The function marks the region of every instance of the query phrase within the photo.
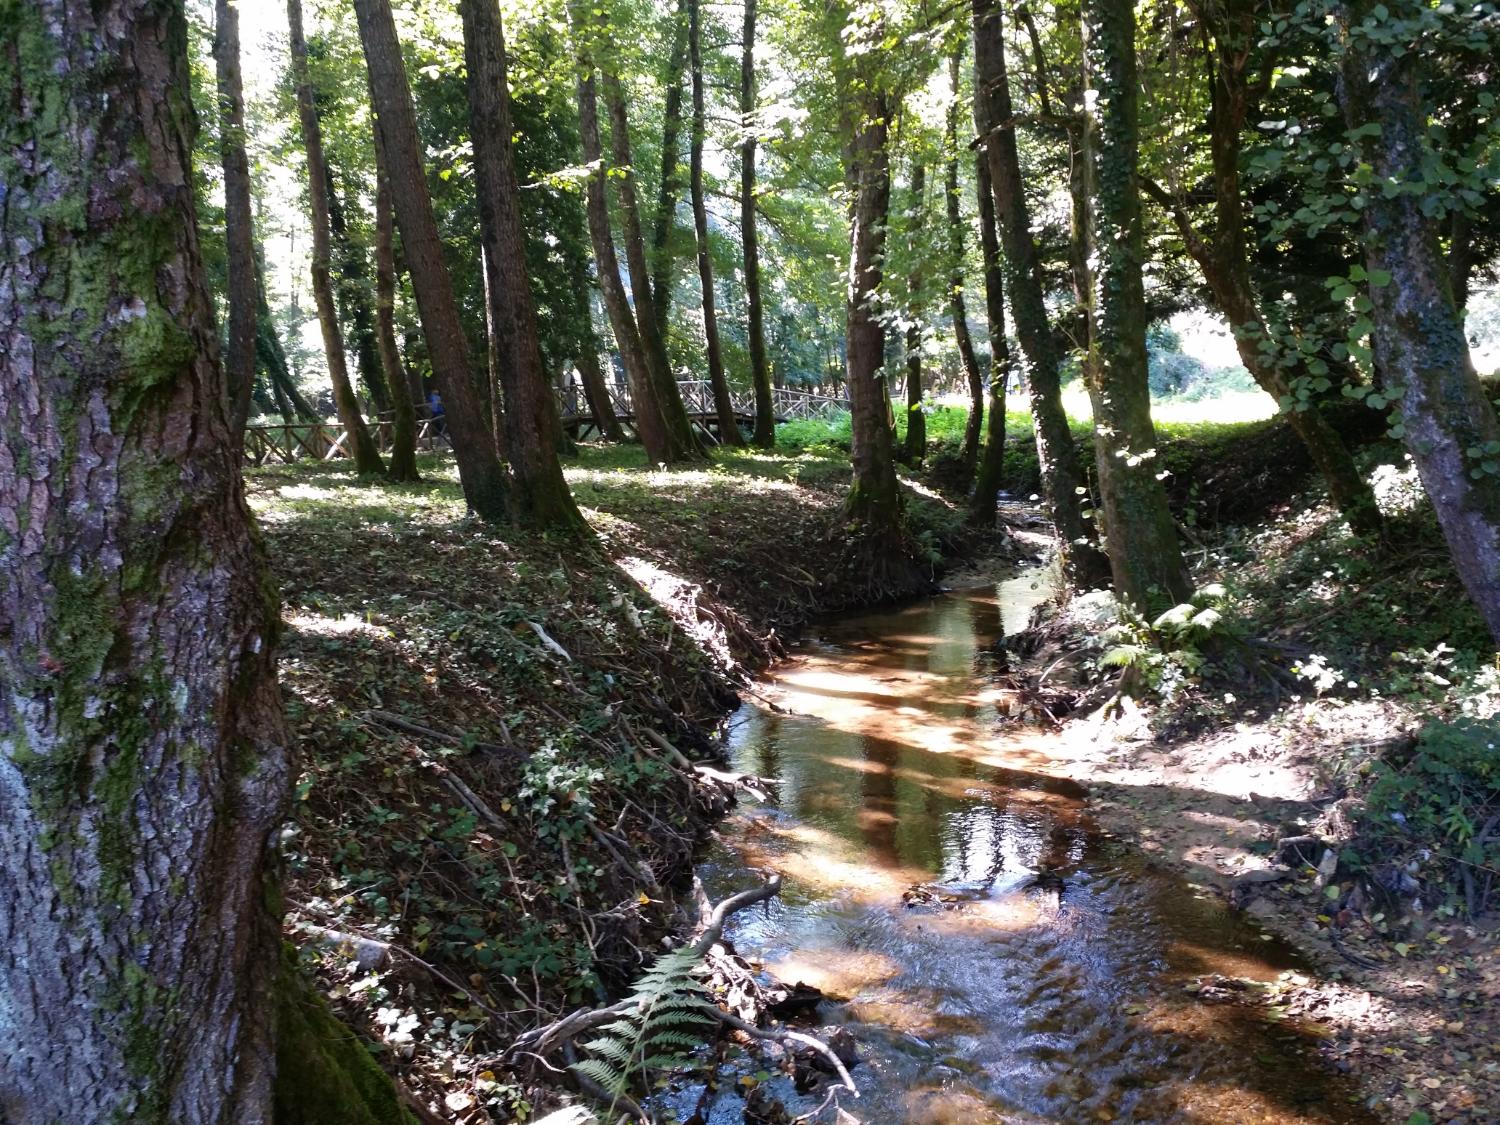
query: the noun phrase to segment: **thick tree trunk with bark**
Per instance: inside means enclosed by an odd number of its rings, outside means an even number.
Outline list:
[[[669,330],[669,311],[672,293],[673,267],[671,241],[681,186],[678,170],[680,163],[680,134],[682,119],[683,82],[688,48],[687,0],[678,0],[673,19],[673,37],[667,67],[661,152],[661,174],[651,237],[651,289],[657,332],[665,341]]]
[[[360,475],[383,475],[386,469],[365,423],[349,379],[343,338],[331,278],[331,229],[328,170],[322,147],[320,124],[310,79],[301,0],[287,0],[292,68],[305,150],[312,236],[311,281],[337,416],[346,433],[346,447]]]
[[[236,433],[243,430],[249,415],[256,368],[256,270],[249,170],[246,152],[237,5],[228,0],[216,0],[214,45],[221,161],[224,178],[228,324],[224,359],[231,424]]]
[[[373,101],[405,262],[411,278],[435,382],[445,405],[445,418],[466,500],[473,511],[485,520],[498,521],[507,515],[508,480],[486,427],[475,384],[471,356],[443,253],[423,169],[421,144],[389,0],[355,0],[355,9],[370,78]]]
[[[969,513],[970,523],[989,528],[994,527],[997,511],[997,498],[1003,471],[1006,430],[1006,400],[1011,362],[1005,326],[1004,276],[987,158],[981,153],[976,158],[976,193],[982,255],[989,346],[991,358],[985,447],[978,468]]]
[[[5,9],[11,37],[0,54],[0,340],[0,538],[7,544],[0,574],[0,1083],[0,1118],[10,1125],[68,1122],[270,1122],[285,1027],[275,1001],[289,982],[280,953],[275,838],[289,807],[294,766],[273,666],[278,610],[242,491],[240,435],[233,429],[195,226],[186,20],[181,6],[137,0],[34,0]],[[334,1121],[373,1120],[369,1109],[351,1103]],[[319,1042],[301,1044],[321,1081]],[[383,1105],[401,1120],[387,1082]]]
[[[739,106],[744,136],[741,148],[741,226],[747,323],[747,338],[755,400],[755,422],[751,441],[758,447],[771,448],[775,442],[775,420],[772,382],[766,351],[760,278],[760,266],[756,208],[755,204],[757,137],[754,48],[757,30],[757,0],[745,0]]]
[[[953,321],[955,340],[970,397],[970,412],[966,424],[960,454],[965,483],[971,480],[977,464],[985,401],[984,384],[968,325],[965,295],[965,234],[960,197],[958,123],[960,111],[962,45],[950,57],[950,79],[953,95],[946,122],[945,207],[950,265],[948,281],[950,315]]]
[[[1495,637],[1500,643],[1500,476],[1494,469],[1500,447],[1500,423],[1476,375],[1453,293],[1449,264],[1441,254],[1435,222],[1422,210],[1423,193],[1403,190],[1396,193],[1370,192],[1364,211],[1364,254],[1367,273],[1386,284],[1370,284],[1373,357],[1385,395],[1398,403],[1407,446],[1438,519],[1458,576]],[[1360,0],[1337,9],[1343,53],[1337,90],[1349,128],[1379,125],[1378,134],[1363,141],[1376,183],[1407,185],[1421,182],[1427,169],[1427,118],[1422,101],[1420,52],[1412,50],[1398,58],[1361,28],[1376,6]],[[1403,4],[1393,4],[1399,18],[1407,13]],[[1386,17],[1375,16],[1376,32]]]
[[[706,129],[706,103],[702,57],[700,0],[686,0],[689,18],[689,49],[693,108],[690,162],[691,198],[697,246],[697,261],[701,286],[707,362],[718,422],[721,444],[738,447],[743,444],[722,357],[715,300],[714,277],[709,240],[709,231],[703,184],[703,152]]]
[[[377,129],[374,139],[376,183],[375,206],[375,335],[384,381],[390,392],[393,412],[392,441],[388,472],[392,482],[409,483],[420,480],[415,454],[416,440],[416,401],[410,390],[411,381],[402,361],[395,330],[395,302],[397,279],[394,249],[394,213],[385,158]]]
[[[1139,140],[1134,11],[1132,0],[1085,0],[1083,7],[1085,75],[1092,98],[1084,127],[1083,166],[1087,198],[1093,203],[1092,223],[1085,226],[1086,244],[1099,267],[1091,282],[1093,328],[1087,372],[1095,422],[1096,459],[1104,520],[1104,533],[1116,594],[1150,619],[1191,597],[1192,585],[1180,551],[1176,528],[1160,478],[1161,465],[1150,410],[1145,330],[1147,318],[1143,279],[1144,239],[1138,173]]]
[[[908,278],[908,324],[905,334],[906,398],[906,434],[901,458],[907,465],[919,465],[926,454],[926,417],[922,408],[923,400],[922,329],[924,276],[920,265],[915,265]],[[915,261],[920,262],[920,242],[925,215],[926,166],[919,158],[912,168],[911,192],[913,213],[909,235]]]
[[[635,316],[648,371],[654,387],[666,433],[668,463],[706,459],[706,450],[694,431],[669,360],[663,334],[658,330],[637,194],[626,101],[619,77],[607,69],[601,72],[602,89],[609,117],[616,187],[620,208]]]
[[[1060,360],[1049,326],[1038,257],[1025,199],[1013,121],[1000,12],[994,0],[973,0],[975,63],[976,124],[988,162],[1007,274],[1006,281],[1030,395],[1043,491],[1059,540],[1059,554],[1065,581],[1074,589],[1087,589],[1107,581],[1108,563],[1094,542],[1094,532],[1084,515],[1079,493],[1083,480],[1066,415],[1061,403]]]
[[[500,376],[504,391],[507,452],[516,484],[512,508],[515,515],[529,526],[578,534],[587,527],[570,494],[557,454],[560,427],[553,391],[543,366],[537,320],[526,263],[517,174],[511,144],[512,127],[501,16],[495,0],[460,0],[464,39],[474,164],[489,283],[489,302],[500,350]]]

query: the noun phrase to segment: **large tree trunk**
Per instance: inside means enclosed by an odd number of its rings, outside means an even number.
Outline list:
[[[556,453],[560,429],[554,395],[543,366],[537,321],[526,263],[518,183],[511,143],[512,127],[501,16],[495,0],[461,0],[476,185],[489,279],[489,302],[500,350],[500,377],[503,385],[508,458],[516,481],[513,510],[529,526],[581,534],[587,528],[571,496]]]
[[[1093,323],[1087,372],[1094,415],[1096,459],[1104,519],[1104,535],[1117,595],[1149,619],[1189,598],[1193,590],[1159,474],[1161,465],[1150,409],[1145,330],[1147,317],[1143,280],[1144,240],[1138,177],[1138,97],[1133,0],[1085,0],[1083,11],[1085,75],[1091,97],[1084,127],[1083,166],[1087,197],[1093,204],[1092,224],[1085,226],[1086,244],[1098,268],[1091,284]]]
[[[374,140],[376,185],[375,204],[375,329],[377,346],[385,384],[390,391],[393,415],[389,476],[393,482],[410,483],[420,481],[415,454],[417,421],[416,416],[417,402],[410,390],[411,380],[402,361],[395,330],[395,300],[397,281],[394,247],[394,218],[388,174],[378,128]]]
[[[675,214],[682,187],[678,171],[680,163],[680,134],[682,115],[683,80],[687,53],[687,35],[686,0],[678,0],[673,19],[672,47],[668,58],[661,152],[661,174],[651,238],[651,288],[657,332],[665,341],[669,330],[669,310],[672,293],[673,268],[671,237],[676,225]]]
[[[249,172],[246,150],[237,6],[229,0],[216,0],[214,50],[216,69],[221,161],[224,177],[228,323],[224,362],[230,407],[229,420],[236,433],[242,431],[249,416],[256,365],[256,294],[254,236]]]
[[[586,211],[601,295],[627,379],[634,425],[650,464],[660,464],[669,460],[669,443],[659,401],[647,364],[637,325],[622,280],[610,223],[605,170],[599,129],[596,80],[592,59],[590,26],[575,3],[569,5],[579,62],[578,95],[582,156],[590,170],[586,185]]]
[[[1006,281],[1030,396],[1043,491],[1059,540],[1059,554],[1065,581],[1074,589],[1089,588],[1106,582],[1109,564],[1094,542],[1094,530],[1084,515],[1080,496],[1083,480],[1067,417],[1061,403],[1060,362],[1049,326],[1038,257],[1025,198],[1014,131],[1000,11],[993,0],[973,0],[975,55],[976,124],[988,162],[1007,274]]]
[[[998,493],[1003,473],[1004,445],[1006,434],[1006,399],[1011,360],[1005,329],[1004,275],[996,224],[994,200],[986,156],[979,154],[976,158],[976,193],[982,253],[988,336],[991,359],[985,448],[978,468],[969,514],[970,523],[993,528],[996,518]]]
[[[755,401],[755,422],[751,441],[759,448],[772,448],[775,443],[775,420],[772,383],[766,351],[760,278],[760,261],[755,197],[756,185],[757,124],[756,119],[756,83],[754,49],[757,31],[757,0],[745,0],[739,106],[744,136],[741,148],[741,226],[747,323],[747,339]]]
[[[1364,257],[1370,283],[1373,358],[1384,395],[1399,405],[1405,441],[1436,514],[1457,573],[1495,638],[1500,642],[1500,476],[1496,470],[1500,425],[1475,372],[1454,297],[1449,266],[1441,254],[1435,222],[1423,211],[1424,193],[1403,189],[1394,193],[1371,191],[1364,210]],[[1421,183],[1428,167],[1426,112],[1422,98],[1420,49],[1397,56],[1361,26],[1370,18],[1378,35],[1387,19],[1408,16],[1407,4],[1393,4],[1396,17],[1373,16],[1371,3],[1360,0],[1337,8],[1343,55],[1337,90],[1349,129],[1378,126],[1378,133],[1363,142],[1375,182],[1407,186]]]
[[[701,0],[686,0],[689,16],[689,43],[693,112],[690,163],[691,195],[697,245],[697,260],[701,287],[708,370],[715,403],[721,444],[738,447],[744,444],[723,363],[715,302],[714,277],[709,240],[709,231],[703,184],[703,152],[706,129],[706,110],[701,39]]]
[[[312,235],[311,281],[337,416],[346,433],[346,447],[360,475],[383,475],[386,469],[365,423],[348,374],[344,345],[330,273],[331,255],[329,177],[322,146],[319,118],[310,79],[301,0],[288,0],[287,6],[292,66],[306,159]]]
[[[908,324],[905,334],[906,396],[906,434],[901,457],[907,465],[919,465],[926,455],[926,418],[923,408],[922,326],[924,273],[918,263],[913,267],[908,279]],[[921,262],[920,241],[924,224],[926,175],[925,164],[919,157],[912,168],[911,193],[913,214],[909,236],[914,262]]]
[[[616,189],[620,208],[633,303],[647,369],[651,377],[666,432],[668,462],[700,460],[708,455],[693,429],[667,354],[664,335],[658,330],[637,196],[625,95],[618,76],[607,68],[601,71],[601,84],[609,116]]]
[[[946,124],[945,208],[950,266],[948,282],[950,314],[953,321],[955,340],[970,397],[970,412],[965,427],[960,456],[965,485],[971,480],[976,467],[981,436],[985,394],[983,378],[976,356],[968,324],[965,294],[965,271],[966,251],[960,192],[958,127],[960,100],[962,44],[950,56],[950,82],[954,93]]]
[[[445,261],[423,169],[421,143],[389,0],[355,0],[355,9],[369,74],[380,142],[384,150],[394,209],[435,381],[445,406],[445,418],[466,500],[473,511],[485,520],[498,521],[507,516],[508,480],[486,428],[473,376],[472,359]]]
[[[10,1125],[68,1122],[270,1122],[284,1028],[274,998],[283,990],[275,838],[288,811],[294,765],[273,666],[278,614],[248,510],[195,226],[186,22],[182,6],[135,0],[36,0],[6,7],[7,46],[0,53],[0,340],[0,526],[6,546],[0,584],[0,1118]],[[392,1088],[369,1084],[367,1093],[398,1121]],[[372,1119],[352,1104],[339,1122]]]

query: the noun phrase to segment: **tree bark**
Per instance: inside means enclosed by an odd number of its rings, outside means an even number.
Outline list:
[[[654,386],[666,434],[666,462],[703,460],[708,454],[692,428],[666,349],[664,337],[658,330],[636,189],[626,101],[619,77],[606,68],[601,73],[601,83],[609,117],[616,187],[619,202],[634,309],[646,365]]]
[[[394,214],[385,156],[377,128],[374,142],[376,183],[375,206],[375,335],[384,381],[391,394],[393,418],[389,476],[394,483],[413,483],[421,480],[416,461],[417,404],[410,389],[411,379],[402,361],[395,330],[395,301],[397,278],[394,249]]]
[[[1364,255],[1366,272],[1386,283],[1370,283],[1373,357],[1383,393],[1399,406],[1405,441],[1435,512],[1460,579],[1493,635],[1500,643],[1500,423],[1476,375],[1453,293],[1449,263],[1442,257],[1435,222],[1423,212],[1421,191],[1401,190],[1393,194],[1371,190],[1364,211]],[[1378,124],[1379,134],[1363,142],[1375,183],[1406,185],[1422,183],[1427,166],[1426,111],[1422,100],[1420,47],[1399,56],[1372,39],[1363,25],[1370,19],[1378,30],[1384,19],[1364,0],[1336,8],[1342,50],[1338,94],[1349,129]],[[1406,4],[1392,4],[1398,18],[1406,14]]]
[[[423,169],[421,143],[389,0],[355,0],[355,10],[369,73],[380,144],[384,150],[393,205],[435,381],[445,406],[445,419],[466,501],[475,513],[486,520],[499,521],[507,516],[509,482],[486,427],[474,382],[472,362],[441,245]]]
[[[292,66],[306,158],[312,234],[311,280],[337,416],[346,433],[346,447],[360,476],[383,475],[386,468],[364,421],[348,375],[344,345],[330,273],[331,255],[331,229],[328,170],[322,147],[320,124],[310,79],[301,0],[288,0],[287,6]]]
[[[974,525],[993,528],[996,518],[998,493],[1003,473],[1004,447],[1006,435],[1006,402],[1011,360],[1005,328],[1004,274],[996,225],[994,199],[986,156],[979,154],[976,158],[976,192],[983,265],[988,336],[991,359],[989,380],[986,437],[983,455],[978,468],[968,519]]]
[[[516,485],[513,510],[517,518],[531,527],[582,534],[587,527],[570,494],[557,454],[560,427],[554,395],[543,366],[536,314],[526,262],[518,181],[511,144],[512,129],[503,28],[496,0],[460,0],[476,182],[489,280],[490,307],[499,341],[508,455]]]
[[[970,397],[970,412],[965,427],[960,456],[965,486],[972,478],[977,464],[985,401],[985,389],[968,324],[965,291],[966,246],[960,195],[958,125],[960,102],[962,44],[950,56],[950,82],[954,93],[946,124],[945,209],[947,224],[950,269],[948,281],[950,314],[953,322],[955,340]]]
[[[0,537],[6,545],[0,592],[0,1024],[0,1116],[10,1125],[68,1122],[266,1122],[272,1120],[281,1029],[273,1000],[282,988],[275,837],[289,809],[294,766],[274,670],[278,611],[243,494],[240,436],[232,426],[195,223],[187,25],[182,6],[135,0],[38,0],[6,8],[10,37],[0,55],[0,340]],[[388,1083],[382,1104],[400,1118]]]
[[[747,339],[755,401],[755,419],[752,440],[757,447],[769,449],[775,445],[775,420],[772,382],[766,351],[760,278],[760,264],[756,204],[756,159],[758,138],[756,117],[756,84],[754,50],[757,31],[757,0],[745,0],[739,106],[744,136],[741,147],[741,227],[747,319]]]
[[[1192,587],[1159,474],[1161,465],[1150,410],[1145,330],[1147,318],[1143,279],[1144,243],[1138,167],[1138,94],[1133,0],[1085,0],[1083,7],[1085,77],[1092,99],[1084,124],[1083,168],[1087,199],[1093,204],[1092,226],[1085,224],[1086,244],[1098,267],[1091,284],[1093,328],[1089,344],[1093,361],[1086,365],[1094,414],[1096,459],[1104,519],[1104,536],[1117,595],[1150,619],[1191,597]]]
[[[1044,496],[1059,537],[1059,554],[1065,581],[1073,589],[1091,588],[1107,581],[1108,563],[1094,541],[1094,531],[1085,517],[1079,495],[1083,480],[1061,396],[1059,358],[1049,325],[1036,246],[1031,231],[1014,131],[1009,125],[1013,117],[1005,59],[1001,14],[994,0],[973,0],[975,59],[976,123],[988,164],[1007,272],[1006,281],[1029,390]]]
[[[580,0],[571,0],[569,10],[579,67],[578,96],[582,156],[590,170],[586,186],[586,212],[602,299],[628,380],[634,425],[650,464],[661,464],[670,460],[670,445],[658,395],[648,367],[638,327],[622,280],[610,222],[602,147],[599,128],[596,71],[593,62],[593,29]]]
[[[682,186],[678,174],[684,73],[687,51],[686,0],[679,0],[674,14],[672,47],[668,59],[661,153],[661,175],[652,232],[651,253],[652,295],[657,332],[665,340],[668,334],[673,272],[671,237],[675,227],[675,214]]]
[[[926,417],[922,407],[923,400],[922,329],[924,275],[920,264],[922,257],[920,242],[925,215],[926,166],[919,158],[912,168],[911,193],[914,212],[909,237],[915,264],[908,278],[908,324],[905,335],[906,393],[906,434],[902,454],[903,461],[909,465],[920,465],[926,454]]]
[[[685,0],[689,17],[689,50],[692,92],[692,130],[690,160],[691,201],[694,218],[708,369],[714,398],[721,444],[736,447],[744,445],[723,363],[715,301],[714,277],[709,240],[709,231],[703,184],[703,152],[706,129],[706,109],[701,38],[701,0]]]
[[[246,152],[237,6],[229,0],[216,0],[214,41],[221,161],[224,179],[228,323],[224,362],[230,407],[229,420],[236,433],[242,431],[249,417],[256,366],[256,270],[249,170]]]

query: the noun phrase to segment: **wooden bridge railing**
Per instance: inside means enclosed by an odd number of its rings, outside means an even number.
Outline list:
[[[849,410],[848,399],[787,388],[774,388],[773,393],[773,413],[779,421],[821,417],[838,410]],[[706,380],[681,380],[678,384],[687,412],[694,416],[714,416],[718,412],[711,383]],[[564,419],[591,417],[591,412],[581,388],[575,385],[558,392],[560,409]],[[633,413],[629,386],[625,384],[611,382],[608,387],[611,404],[617,416],[628,419]],[[735,412],[743,418],[753,418],[755,411],[754,392],[732,391],[731,398]]]

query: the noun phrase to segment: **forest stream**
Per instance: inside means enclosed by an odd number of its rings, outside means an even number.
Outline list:
[[[782,896],[734,917],[728,933],[739,955],[788,984],[802,981],[823,990],[822,1025],[843,1024],[857,1042],[859,1098],[840,1097],[842,1107],[865,1123],[1078,1121],[1349,1122],[1372,1120],[1318,1057],[1313,1034],[1234,993],[1304,967],[1293,950],[1101,831],[1091,820],[1085,788],[1047,770],[1050,736],[1038,727],[1005,721],[1010,699],[984,667],[983,653],[1001,633],[1019,629],[1043,591],[1036,571],[985,588],[955,592],[897,609],[840,618],[819,627],[732,720],[729,742],[735,767],[778,781],[776,800],[743,810],[724,825],[700,872],[711,898],[745,887],[745,868],[783,873]],[[755,1059],[729,1057],[707,1120],[740,1123],[745,1103],[729,1086],[761,1068]],[[818,1106],[825,1086],[799,1096],[788,1077],[775,1076],[771,1087],[793,1116]],[[702,1081],[669,1097],[682,1119],[698,1104]]]

